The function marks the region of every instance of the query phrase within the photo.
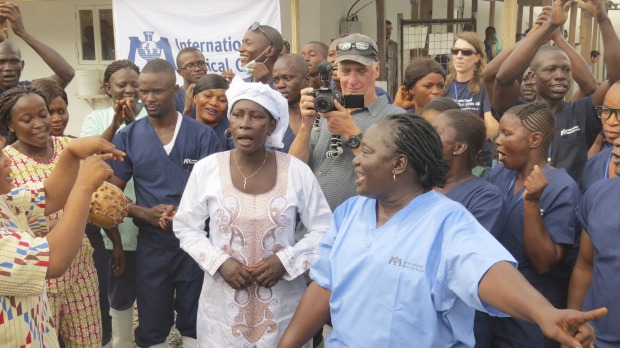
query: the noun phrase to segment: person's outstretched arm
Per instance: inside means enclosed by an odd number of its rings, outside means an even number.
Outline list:
[[[60,54],[50,47],[37,39],[34,36],[27,32],[22,21],[22,17],[18,6],[13,3],[2,3],[0,6],[0,17],[8,19],[11,24],[12,31],[28,44],[43,60],[52,70],[55,73],[50,78],[55,79],[64,89],[71,81],[75,74],[75,70]]]
[[[49,215],[63,208],[66,203],[72,188],[76,180],[81,160],[94,154],[104,153],[111,154],[111,159],[122,160],[124,153],[116,149],[113,144],[97,136],[92,136],[75,139],[69,142],[61,154],[57,164],[52,172],[44,182],[46,200],[45,215]]]
[[[329,302],[332,292],[324,288],[313,281],[308,287],[297,308],[277,347],[280,348],[294,348],[301,347],[313,337],[328,320],[330,315],[329,306]]]
[[[582,312],[574,310],[560,310],[553,307],[542,294],[537,291],[523,276],[520,272],[507,262],[498,262],[491,267],[480,281],[478,291],[480,299],[491,306],[515,318],[538,324],[545,336],[569,347],[591,347],[594,339],[594,331],[586,322],[607,315],[607,308],[602,308],[587,312]],[[572,336],[579,332],[578,339]]]
[[[81,246],[90,207],[91,196],[104,181],[113,174],[112,170],[103,160],[114,158],[111,154],[88,157],[82,164],[74,184],[71,189],[63,215],[54,228],[46,237],[49,245],[49,262],[46,275],[47,279],[61,277],[73,261]],[[55,171],[60,168],[56,167]]]
[[[594,94],[592,101],[592,105],[602,105],[606,94],[608,90],[616,81],[620,80],[620,65],[617,61],[620,56],[620,41],[607,14],[603,0],[588,0],[586,5],[588,11],[597,22],[600,30],[602,42],[604,49],[603,59],[607,70],[607,77],[609,78],[600,85]]]

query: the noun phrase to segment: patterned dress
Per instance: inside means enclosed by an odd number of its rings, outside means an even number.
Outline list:
[[[198,162],[192,172],[174,221],[175,232],[181,243],[181,247],[188,252],[205,272],[205,276],[198,311],[197,337],[199,347],[275,347],[288,324],[306,288],[306,283],[303,274],[318,257],[318,242],[329,227],[331,212],[317,181],[311,171],[304,163],[286,154],[276,152],[277,176],[275,187],[263,194],[255,195],[247,194],[236,189],[231,180],[230,151],[210,156]],[[274,287],[267,288],[254,284],[247,288],[239,290],[232,289],[217,271],[224,261],[232,257],[246,265],[252,265],[272,255],[277,255],[286,270],[284,277]],[[302,239],[295,243],[296,214],[309,231]],[[208,240],[204,231],[205,219],[210,215],[210,236]]]
[[[13,189],[9,194],[0,196],[0,347],[58,347],[57,334],[50,320],[45,285],[45,279],[49,258],[49,248],[46,238],[34,236],[47,230],[47,221],[44,216],[45,196],[42,183],[29,188]]]
[[[102,338],[101,327],[101,315],[99,305],[98,280],[92,256],[93,249],[85,235],[81,247],[75,259],[64,275],[60,278],[48,280],[48,293],[52,323],[63,339],[66,347],[100,347]],[[47,163],[40,163],[21,153],[11,146],[7,146],[4,150],[5,154],[12,160],[12,173],[17,187],[35,183],[41,183],[47,178],[55,166],[63,149],[71,139],[64,137],[52,137],[54,152],[51,160]],[[62,210],[47,217],[49,222],[59,219],[62,214]]]

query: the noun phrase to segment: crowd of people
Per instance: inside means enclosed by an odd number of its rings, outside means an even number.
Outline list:
[[[55,74],[32,81],[19,81],[24,65],[18,45],[0,35],[0,119],[3,149],[0,158],[0,347],[167,347],[171,328],[178,329],[184,347],[315,347],[324,342],[325,347],[620,347],[619,244],[620,221],[614,207],[620,191],[620,100],[620,44],[602,0],[585,2],[601,33],[606,80],[596,81],[590,66],[565,39],[560,31],[568,16],[571,1],[557,0],[540,15],[523,40],[501,50],[492,29],[483,38],[471,31],[455,34],[448,71],[430,57],[413,58],[405,67],[403,86],[375,87],[383,64],[397,60],[392,52],[380,58],[376,41],[360,33],[340,36],[328,44],[310,40],[297,55],[275,28],[255,22],[246,30],[239,52],[244,74],[209,74],[204,55],[198,48],[181,49],[174,68],[166,59],[150,59],[142,69],[124,58],[107,65],[102,86],[113,106],[86,115],[78,138],[65,134],[70,113],[65,89],[75,72],[62,56],[26,31],[16,4],[0,3],[0,16],[7,19],[13,32],[35,50]],[[127,218],[118,226],[103,229],[87,221],[92,193],[106,181],[122,189],[130,201]],[[319,100],[325,93],[336,96],[326,112],[317,112]],[[331,64],[329,89],[321,78],[322,62]],[[357,95],[364,107],[347,107],[350,95]],[[580,89],[568,97],[573,80]]]

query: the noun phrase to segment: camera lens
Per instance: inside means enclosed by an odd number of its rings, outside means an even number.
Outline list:
[[[322,113],[328,112],[332,110],[333,105],[331,100],[325,97],[319,97],[315,99],[315,110],[318,112],[324,112]]]

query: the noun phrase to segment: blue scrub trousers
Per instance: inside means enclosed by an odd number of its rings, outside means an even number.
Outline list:
[[[176,309],[176,327],[182,336],[196,339],[197,312],[199,299],[203,283],[204,273],[191,257],[181,249],[163,249],[147,245],[139,241],[136,253],[136,268],[137,272],[136,283],[139,324],[134,333],[136,343],[140,347],[147,347],[164,342],[167,338],[174,323],[174,313]]]

